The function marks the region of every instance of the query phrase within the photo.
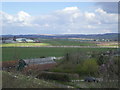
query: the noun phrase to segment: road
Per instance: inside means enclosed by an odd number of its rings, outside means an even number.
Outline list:
[[[62,48],[117,48],[119,47],[115,47],[105,46],[107,47],[103,46],[18,46],[21,47],[42,47],[55,48],[55,47]],[[16,47],[17,47],[17,46],[16,45]]]

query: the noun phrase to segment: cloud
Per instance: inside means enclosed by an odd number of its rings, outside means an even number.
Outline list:
[[[37,16],[32,16],[26,12],[25,11],[21,11],[19,12],[15,15],[11,15],[4,12],[0,12],[0,13],[2,16],[1,20],[3,21],[3,26],[2,24],[3,30],[3,34],[55,34],[72,33],[90,34],[102,33],[111,32],[117,32],[117,25],[118,19],[117,17],[118,15],[114,13],[108,13],[104,10],[100,8],[97,9],[92,12],[82,11],[77,7],[66,7],[66,8],[59,10],[57,10],[51,13]]]
[[[101,8],[107,12],[108,13],[118,13],[118,2],[97,2],[96,5],[97,6]]]
[[[63,11],[67,12],[71,11],[69,12],[74,11],[78,11],[79,10],[78,7],[65,7],[67,8],[63,9]]]
[[[31,16],[27,13],[23,11],[18,12],[16,15],[11,15],[4,12],[0,12],[0,13],[2,16],[1,21],[2,19],[3,25],[8,26],[6,25],[19,26],[28,26],[26,25],[30,26],[31,18]]]
[[[41,0],[2,0],[2,2],[34,2],[32,1],[37,2],[119,2],[119,0],[108,0],[110,1],[106,0],[56,0],[58,1],[54,0],[43,0],[45,1]]]
[[[112,24],[116,23],[117,25],[118,21],[118,14],[111,13],[107,13],[107,12],[100,8],[99,8],[95,10],[96,14],[99,14],[97,16],[99,20],[100,21],[105,24],[105,23],[108,24]]]

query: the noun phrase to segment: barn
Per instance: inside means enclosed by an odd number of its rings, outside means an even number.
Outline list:
[[[54,60],[57,58],[55,57],[48,57],[44,58],[40,58],[30,59],[24,59],[24,61],[27,62],[25,63],[29,65],[34,64],[45,64],[56,63]]]

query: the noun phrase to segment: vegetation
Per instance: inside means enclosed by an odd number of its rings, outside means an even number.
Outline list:
[[[43,87],[45,86],[43,85],[41,86],[41,83],[44,82],[48,84],[49,85],[44,87],[58,87],[59,87],[58,82],[59,84],[61,83],[60,87],[64,87],[64,85],[68,85],[77,88],[110,88],[118,88],[118,71],[119,59],[118,61],[119,50],[113,49],[112,48],[110,49],[104,48],[106,49],[100,48],[61,48],[41,48],[32,48],[37,50],[34,51],[36,51],[39,49],[42,53],[42,50],[52,50],[48,52],[50,52],[55,50],[56,53],[61,51],[62,55],[64,50],[64,59],[60,61],[56,67],[49,69],[46,71],[47,73],[36,72],[35,77],[32,71],[31,73],[32,77],[30,75],[30,78],[36,77],[40,79],[30,79],[34,82],[31,82],[30,80],[27,84],[28,81],[26,80],[29,80],[27,76],[21,75],[19,71],[18,73],[20,74],[12,74],[11,76],[7,75],[9,76],[3,75],[7,77],[8,78],[4,79],[4,87],[16,87],[13,83],[19,84],[17,87],[40,87],[38,88]],[[91,76],[96,77],[104,79],[103,80],[97,83],[79,82],[71,82],[71,80],[78,80],[82,79],[87,76]],[[70,75],[68,74],[74,74],[78,75],[76,78],[68,76]],[[33,49],[31,48],[16,48],[23,51],[22,49]],[[10,85],[12,86],[10,86],[8,85],[8,81],[6,80],[13,81]],[[3,48],[3,50],[8,49],[12,49],[10,48]],[[57,84],[54,86],[54,80]],[[19,83],[22,83],[24,80],[24,85]],[[24,50],[24,54],[26,50]],[[43,57],[43,56],[44,55],[40,56]],[[38,83],[39,83],[40,83],[39,86]],[[36,85],[36,81],[37,83]],[[50,71],[52,72],[49,72]],[[48,81],[45,81],[46,80]]]
[[[64,39],[41,39],[40,38],[41,42],[48,43],[51,45],[56,46],[96,46],[96,44],[91,42],[83,42],[74,40]]]
[[[111,87],[118,87],[118,58],[117,53],[115,48],[73,48],[53,47],[51,48],[47,47],[12,47],[8,45],[9,46],[6,46],[2,47],[2,58],[3,56],[2,61],[6,62],[10,61],[11,63],[8,63],[8,65],[15,64],[16,66],[16,62],[13,62],[16,60],[28,58],[42,58],[50,56],[54,56],[59,57],[63,56],[65,57],[61,60],[55,61],[57,61],[57,65],[52,68],[47,69],[47,73],[40,73],[36,68],[36,71],[32,70],[31,69],[28,73],[26,70],[26,73],[14,72],[16,73],[9,72],[11,73],[3,71],[3,87],[11,87],[18,88],[22,87],[29,88],[27,87],[36,88],[52,88],[67,87],[68,85],[77,88],[97,88],[106,87],[104,88]],[[98,83],[78,82],[71,82],[71,80],[80,80],[82,77],[82,79],[87,76],[90,76],[103,78],[103,81],[102,81]],[[80,45],[80,43],[78,44],[78,42],[73,44],[71,44],[71,41],[65,41],[69,43],[64,43],[64,40],[58,40],[53,42],[49,41],[46,41],[45,44],[52,45],[75,45]],[[39,44],[41,43],[32,43],[35,45]],[[82,45],[88,45],[87,43],[83,43]],[[23,44],[30,45],[30,43],[29,43],[25,43]],[[34,75],[32,76],[25,76],[27,75]],[[8,82],[8,81],[12,81],[13,82]],[[53,73],[49,73],[49,71],[51,72]],[[21,45],[22,46],[22,43],[20,43]],[[33,78],[36,77],[37,75],[37,78]],[[71,74],[71,76],[68,75]],[[74,42],[73,40],[72,43]],[[101,67],[104,66],[106,67]],[[75,73],[75,77],[74,75]]]
[[[35,47],[36,46],[47,46],[51,44],[45,43],[5,43],[7,44],[2,44],[2,47],[20,47],[27,46],[25,47],[29,46],[27,47],[31,46]]]
[[[111,50],[113,48],[58,48],[60,47],[56,48],[58,47],[54,48],[39,47],[36,48],[32,47],[31,48],[27,47],[3,47],[2,50],[2,61],[16,60],[20,59],[31,58],[38,58],[44,56],[46,57],[51,56],[57,56],[55,57],[63,56],[67,53],[69,53],[73,52],[73,53],[77,51],[82,52],[82,53],[87,52],[91,53],[93,51],[102,52],[107,50]]]
[[[119,63],[115,60],[117,60],[115,55],[118,55],[115,52],[117,51],[115,50],[116,51],[112,50],[107,50],[109,51],[104,51],[104,54],[102,50],[101,52],[99,51],[94,51],[87,53],[89,52],[81,52],[67,53],[65,56],[64,60],[61,62],[60,62],[58,66],[57,66],[53,69],[50,71],[56,72],[60,72],[73,73],[77,73],[81,76],[98,76],[98,75],[100,68],[103,64],[105,65],[109,64],[110,59],[111,60],[114,61],[118,64]],[[115,69],[114,67],[114,71],[116,71],[117,73],[116,69],[117,70],[117,68]],[[115,66],[116,67],[115,65],[112,66]]]
[[[47,81],[40,79],[39,79],[29,76],[24,75],[19,72],[13,73],[14,72],[10,72],[2,71],[2,79],[3,77],[2,83],[2,87],[5,88],[60,88],[63,86],[61,84],[56,82],[57,83]],[[62,87],[65,88],[65,87],[66,86]],[[67,86],[66,87],[67,89]]]
[[[110,87],[111,88],[115,88],[119,86],[118,83],[118,77],[119,73],[118,71],[119,59],[118,61],[119,55],[117,51],[117,48],[71,48],[65,47],[67,48],[59,47],[60,46],[104,46],[109,47],[107,46],[116,47],[118,44],[115,42],[100,42],[97,44],[92,42],[68,39],[43,39],[39,38],[39,39],[41,43],[17,43],[1,44],[2,50],[2,63],[4,71],[2,71],[3,75],[2,76],[3,80],[2,85],[3,83],[3,88],[60,88],[65,88],[69,86],[71,87],[80,88],[106,88]],[[59,60],[54,60],[57,62],[53,65],[54,64],[38,65],[29,65],[22,70],[20,71],[16,71],[16,67],[18,64],[17,60],[23,59],[36,58],[43,58],[48,57],[50,56],[61,57],[65,56]],[[72,80],[83,80],[85,76],[96,77],[102,79],[102,81],[95,83],[81,82],[83,81],[77,82],[72,82]],[[38,47],[41,46],[59,46],[57,47],[50,47],[52,48],[46,47]]]
[[[66,82],[70,81],[70,76],[68,74],[60,73],[56,73],[48,72],[44,72],[40,74],[36,77],[39,78],[43,78],[48,80],[52,80],[63,81],[63,82],[66,81]]]
[[[103,82],[101,83],[101,87],[108,88],[108,87],[111,88],[120,88],[119,85],[120,87],[119,82],[119,66],[120,62],[119,58],[118,60],[119,56],[113,56],[113,55],[112,53],[109,57],[107,62],[102,65],[101,64],[100,71],[99,72],[101,77],[103,78]]]
[[[99,67],[96,61],[96,59],[88,59],[87,61],[86,59],[82,65],[80,63],[77,68],[79,75],[84,74],[90,76],[91,75],[95,75],[98,71],[98,67]]]

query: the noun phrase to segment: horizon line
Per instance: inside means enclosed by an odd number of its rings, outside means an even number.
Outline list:
[[[59,34],[4,34],[0,35],[0,36],[7,35],[92,35],[105,34],[120,34],[119,32],[115,32],[117,33],[104,33],[92,34],[86,34],[74,33],[73,34],[71,33]]]

